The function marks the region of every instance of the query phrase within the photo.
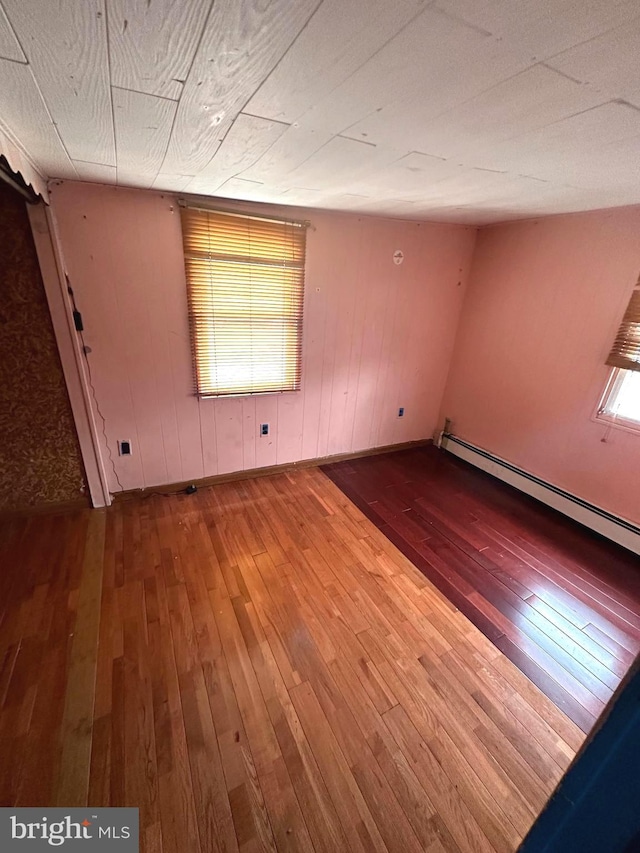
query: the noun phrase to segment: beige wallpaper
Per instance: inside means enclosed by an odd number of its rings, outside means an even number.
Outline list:
[[[0,179],[0,511],[75,500],[86,494],[84,474],[74,425],[24,200]]]

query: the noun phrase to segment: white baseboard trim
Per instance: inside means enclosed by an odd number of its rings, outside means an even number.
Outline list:
[[[585,526],[635,553],[640,555],[640,529],[629,521],[614,515],[543,480],[453,435],[449,434],[442,437],[441,445],[444,449],[564,514]]]

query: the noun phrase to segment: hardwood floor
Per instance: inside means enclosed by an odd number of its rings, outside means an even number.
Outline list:
[[[454,851],[514,851],[583,740],[583,733],[464,616],[317,468],[222,485],[189,496],[157,497],[118,504],[108,510],[12,520],[0,524],[1,575],[0,670],[1,805],[139,806],[143,850],[188,853],[219,851]],[[607,634],[611,654],[623,646]]]
[[[640,649],[640,559],[462,461],[432,446],[323,466],[323,470],[406,556],[517,666],[585,732],[589,731]]]

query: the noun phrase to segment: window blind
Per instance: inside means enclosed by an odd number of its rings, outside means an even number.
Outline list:
[[[189,312],[196,392],[201,397],[255,394],[298,390],[300,386],[306,230],[306,224],[184,206],[181,211]]]
[[[627,370],[640,371],[640,281],[631,295],[631,299],[624,315],[612,348],[606,363],[609,365]]]

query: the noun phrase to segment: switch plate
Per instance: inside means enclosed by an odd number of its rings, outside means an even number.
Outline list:
[[[267,423],[263,423],[261,424],[260,425],[260,436],[268,436],[269,434],[269,424]]]
[[[132,455],[131,440],[118,440],[118,452],[120,456]]]
[[[398,412],[398,418],[403,418],[405,413],[405,408],[403,407],[399,407]]]

